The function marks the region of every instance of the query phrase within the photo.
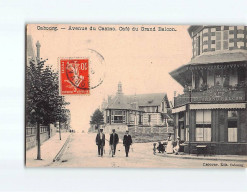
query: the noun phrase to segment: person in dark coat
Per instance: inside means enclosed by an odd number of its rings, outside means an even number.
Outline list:
[[[123,140],[123,144],[125,147],[126,157],[128,157],[129,150],[131,143],[132,145],[132,139],[130,134],[129,136],[129,131],[127,130],[125,135],[124,136]]]
[[[101,130],[97,133],[96,138],[96,144],[98,147],[98,156],[104,157],[103,156],[103,151],[105,144],[105,134],[103,133],[103,129],[99,129]]]
[[[110,134],[110,142],[109,143],[111,147],[112,153],[112,158],[114,156],[116,151],[116,147],[119,142],[119,138],[117,133],[115,133],[115,129],[113,129],[112,132],[112,134]]]

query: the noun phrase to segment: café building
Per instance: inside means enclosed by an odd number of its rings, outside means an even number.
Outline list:
[[[247,155],[247,112],[246,105],[247,101],[246,97],[247,93],[247,26],[189,26],[188,31],[192,41],[192,58],[190,62],[181,66],[177,69],[169,73],[184,89],[184,93],[175,97],[172,111],[174,118],[174,124],[175,138],[179,137],[184,146],[184,152],[189,153],[196,153],[198,146],[203,145],[208,153],[215,154]]]

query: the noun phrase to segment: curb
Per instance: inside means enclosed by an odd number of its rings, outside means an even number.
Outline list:
[[[53,160],[53,162],[58,161],[59,161],[61,156],[62,156],[63,153],[70,140],[71,134],[67,137],[67,138],[65,142],[58,153],[57,154]]]
[[[247,160],[241,159],[235,159],[219,158],[214,157],[216,158],[199,157],[185,156],[184,157],[182,156],[178,157],[180,156],[171,155],[168,155],[164,154],[165,155],[158,155],[158,156],[170,158],[182,159],[186,159],[201,160],[209,160],[224,161],[234,161],[243,162],[247,162]]]

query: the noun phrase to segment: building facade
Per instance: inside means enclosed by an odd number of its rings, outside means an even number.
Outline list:
[[[166,93],[141,94],[129,95],[124,95],[122,91],[122,85],[120,82],[118,85],[118,89],[117,93],[115,97],[108,97],[108,102],[104,101],[102,105],[104,112],[105,128],[106,132],[111,131],[111,129],[116,129],[119,131],[125,131],[130,126],[163,126],[167,125],[167,121],[172,119],[167,113],[168,109],[170,109],[170,105]]]
[[[175,138],[180,137],[181,141],[185,141],[185,152],[192,153],[195,151],[195,147],[202,144],[207,146],[207,150],[216,154],[224,154],[247,155],[247,112],[246,105],[247,101],[246,97],[247,93],[247,26],[190,26],[188,30],[190,36],[192,40],[192,58],[190,62],[171,72],[170,75],[179,83],[184,87],[184,94],[174,97],[174,107],[172,111],[174,116],[175,132]]]

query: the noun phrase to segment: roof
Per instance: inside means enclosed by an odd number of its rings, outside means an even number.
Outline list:
[[[154,106],[159,106],[163,100],[164,99],[168,102],[168,106],[169,104],[166,93],[152,93],[150,94],[142,94],[130,95],[126,95],[120,94],[122,95],[116,95],[110,103],[108,104],[107,109],[137,109],[139,108],[135,108],[135,102],[137,102],[137,104],[139,107]]]
[[[177,72],[181,72],[183,68],[190,66],[192,67],[195,66],[199,65],[204,66],[205,64],[205,68],[208,65],[216,65],[220,64],[224,65],[225,62],[226,67],[229,63],[238,62],[247,62],[247,51],[245,50],[235,50],[233,51],[229,51],[225,52],[225,51],[207,53],[201,54],[201,55],[194,58],[188,63],[179,67],[171,72],[170,73],[171,76],[175,75]]]
[[[192,59],[188,64],[191,65],[203,64],[220,63],[234,62],[243,61],[247,61],[247,51],[243,50],[239,51],[240,50],[233,50],[235,51],[221,52],[217,53],[217,52],[208,53],[203,54]]]
[[[173,78],[183,86],[190,80],[191,76],[191,71],[192,69],[196,69],[213,68],[214,66],[219,68],[223,68],[223,67],[227,68],[243,66],[247,66],[247,51],[243,50],[236,50],[234,51],[223,51],[217,52],[205,53],[192,59],[189,63],[183,65],[169,73]],[[220,65],[219,67],[217,66]]]

